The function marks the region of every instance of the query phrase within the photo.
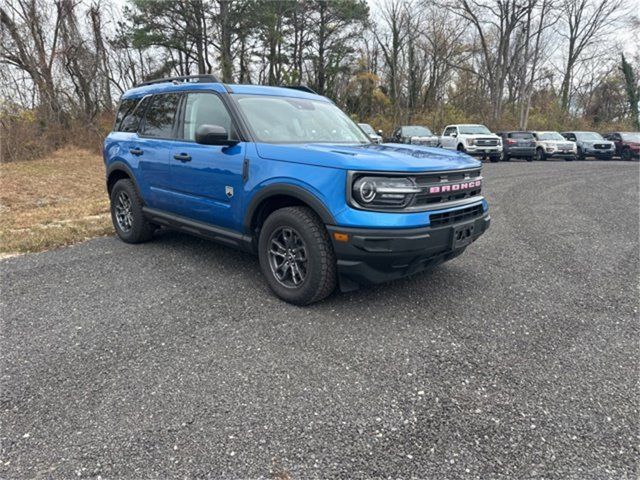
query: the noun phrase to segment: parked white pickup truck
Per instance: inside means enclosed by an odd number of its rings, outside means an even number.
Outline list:
[[[447,149],[461,151],[473,156],[484,158],[488,158],[493,162],[498,162],[502,154],[502,139],[498,136],[490,132],[486,126],[475,124],[460,124],[456,125],[450,125],[445,128],[440,139],[440,147]]]

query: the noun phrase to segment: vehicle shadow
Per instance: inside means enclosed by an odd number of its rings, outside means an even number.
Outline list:
[[[281,302],[285,306],[296,309],[308,309],[319,312],[352,308],[356,306],[366,307],[366,310],[372,310],[379,306],[387,306],[391,303],[419,304],[430,303],[436,308],[457,292],[469,288],[470,277],[459,275],[462,260],[458,259],[409,277],[378,285],[364,286],[354,291],[343,293],[337,288],[335,292],[323,301],[304,307],[297,307],[278,300],[268,287],[261,273],[257,256],[221,244],[184,233],[163,228],[156,235],[152,244],[157,248],[171,250],[171,256],[175,261],[193,264],[199,269],[208,270],[224,281],[228,275],[234,275],[236,281],[241,282],[258,297],[268,297]]]

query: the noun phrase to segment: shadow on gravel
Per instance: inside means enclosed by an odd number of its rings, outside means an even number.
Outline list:
[[[452,292],[473,288],[481,289],[481,285],[476,283],[472,277],[460,275],[460,258],[409,277],[378,285],[366,286],[350,293],[341,293],[338,288],[328,299],[303,308],[318,312],[347,309],[351,309],[357,306],[365,306],[368,310],[399,303],[419,305],[429,304],[434,308],[450,308]],[[238,275],[237,281],[242,282],[248,290],[255,289],[257,294],[272,296],[274,300],[279,301],[269,289],[261,273],[257,256],[201,238],[164,228],[156,236],[153,241],[145,245],[157,249],[170,251],[170,255],[176,262],[189,264],[195,262],[204,274],[207,269],[211,275]],[[282,302],[282,307],[299,308]],[[157,253],[166,257],[167,252]]]

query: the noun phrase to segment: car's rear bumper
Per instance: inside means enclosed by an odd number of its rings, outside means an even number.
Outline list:
[[[480,216],[470,220],[444,226],[407,229],[381,229],[347,228],[336,226],[327,226],[332,240],[337,259],[340,286],[343,291],[355,290],[360,285],[381,283],[414,274],[425,270],[457,256],[489,228],[490,217],[487,211]],[[336,241],[335,233],[347,234],[349,241]],[[464,241],[456,240],[453,235],[467,236]]]
[[[522,158],[531,157],[535,156],[536,151],[536,147],[510,147],[507,149],[505,149],[505,155],[518,158]]]

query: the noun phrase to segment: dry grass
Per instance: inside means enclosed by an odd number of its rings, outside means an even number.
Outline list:
[[[102,156],[83,150],[69,147],[57,151],[43,159],[0,164],[0,255],[4,256],[19,253],[40,251],[59,246],[71,244],[93,237],[113,232],[109,215],[109,204],[105,186],[105,171]]]

